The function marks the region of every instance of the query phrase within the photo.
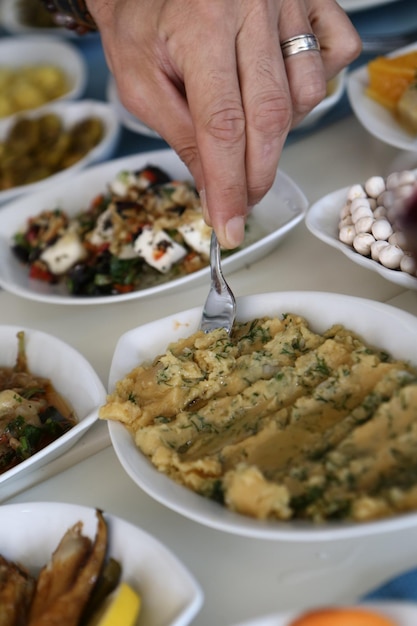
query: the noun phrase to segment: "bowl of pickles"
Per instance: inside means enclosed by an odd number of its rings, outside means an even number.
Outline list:
[[[109,158],[113,153],[118,141],[120,125],[112,107],[106,103],[90,100],[83,100],[74,102],[57,102],[33,111],[29,111],[0,121],[0,204],[20,194],[34,190],[53,180],[64,178],[89,165]]]

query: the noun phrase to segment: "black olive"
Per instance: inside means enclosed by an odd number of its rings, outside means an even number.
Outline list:
[[[170,182],[171,178],[162,170],[158,167],[150,165],[143,169],[135,172],[136,176],[140,176],[142,173],[148,181],[148,186],[152,187]],[[150,174],[150,176],[146,176],[146,172]]]
[[[15,256],[22,262],[26,264],[30,261],[29,260],[30,253],[28,248],[22,245],[16,245],[12,247],[12,251]]]

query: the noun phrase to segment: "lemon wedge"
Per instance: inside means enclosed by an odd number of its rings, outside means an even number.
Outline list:
[[[109,602],[97,622],[93,622],[99,626],[134,626],[138,617],[141,605],[141,596],[126,583],[122,582],[118,587],[109,600]]]

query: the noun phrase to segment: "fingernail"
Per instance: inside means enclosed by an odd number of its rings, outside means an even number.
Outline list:
[[[237,216],[232,218],[226,223],[225,230],[225,234],[226,244],[228,248],[235,248],[242,244],[244,238],[245,230],[245,220],[243,216]]]

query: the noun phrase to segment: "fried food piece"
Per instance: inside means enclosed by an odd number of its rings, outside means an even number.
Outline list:
[[[32,599],[35,587],[35,580],[24,568],[17,564],[10,562],[0,555],[0,626],[24,626],[27,622],[27,617],[30,603]]]
[[[45,566],[38,579],[35,595],[30,614],[28,626],[77,626],[101,572],[106,554],[108,533],[107,525],[101,512],[97,510],[98,526],[94,542],[86,552],[86,545],[84,541],[78,542],[81,535],[81,527],[79,523],[67,532],[54,554],[51,563]],[[77,550],[73,551],[73,541],[77,546]],[[67,566],[71,571],[66,571]]]
[[[82,523],[79,522],[67,530],[47,565],[41,570],[36,587],[36,592],[31,609],[31,620],[39,617],[46,610],[64,593],[74,584],[81,568],[85,563],[91,550],[92,542],[88,537],[82,535]]]

